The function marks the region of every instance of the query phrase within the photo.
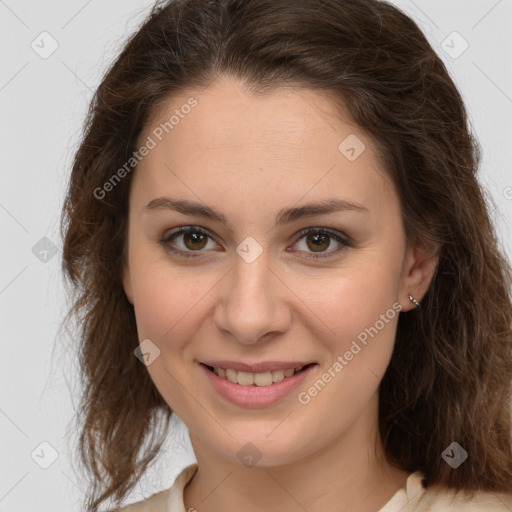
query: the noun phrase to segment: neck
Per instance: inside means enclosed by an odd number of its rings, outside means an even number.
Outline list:
[[[405,483],[409,474],[390,465],[384,455],[377,426],[368,421],[369,417],[376,417],[378,403],[376,397],[369,408],[339,437],[324,445],[322,449],[300,459],[286,464],[261,466],[256,464],[250,467],[221,455],[191,431],[190,436],[198,464],[198,470],[184,490],[185,509],[212,512],[220,510],[231,512],[242,510],[252,512],[264,510],[268,512],[296,512],[300,510],[311,512],[347,512],[355,510],[362,512],[378,512]]]

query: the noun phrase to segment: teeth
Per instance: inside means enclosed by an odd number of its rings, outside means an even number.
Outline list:
[[[285,371],[283,370],[274,370],[276,371],[272,371],[272,381],[274,382],[278,382],[284,379],[285,375]]]
[[[225,369],[217,367],[214,367],[214,373],[220,377],[224,378],[233,383],[245,386],[252,386],[253,384],[257,386],[268,386],[274,383],[282,381],[284,378],[292,376],[295,373],[299,372],[304,367],[300,367],[283,370],[277,370],[258,373],[253,373],[241,371],[237,371],[232,369]]]
[[[273,383],[273,379],[272,372],[268,371],[270,372],[258,373],[254,374],[254,377],[253,375],[249,373],[249,379],[253,377],[254,384],[258,386],[268,386],[272,384]]]
[[[237,383],[237,372],[234,370],[230,369],[226,369],[226,377],[230,382]]]

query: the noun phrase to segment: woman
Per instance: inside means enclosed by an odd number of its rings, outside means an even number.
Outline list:
[[[156,5],[102,81],[91,104],[83,139],[75,158],[63,213],[64,271],[78,293],[72,310],[81,320],[80,346],[84,385],[80,451],[92,479],[86,505],[93,509],[108,502],[118,507],[159,451],[173,412],[187,425],[197,462],[183,469],[172,487],[124,510],[130,511],[303,510],[368,511],[512,510],[512,475],[510,407],[512,316],[510,267],[500,253],[477,178],[478,146],[469,132],[464,103],[446,69],[414,22],[393,6],[376,0],[178,0]]]

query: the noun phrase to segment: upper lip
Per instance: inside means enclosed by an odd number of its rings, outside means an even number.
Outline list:
[[[212,360],[208,361],[201,361],[202,364],[213,367],[219,367],[225,369],[232,369],[238,371],[243,371],[253,373],[261,373],[274,370],[283,370],[305,366],[314,362],[310,361],[268,361],[251,364],[236,361],[222,360]]]

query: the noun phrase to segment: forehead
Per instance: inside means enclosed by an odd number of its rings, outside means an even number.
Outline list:
[[[190,147],[200,143],[203,147],[220,148],[225,145],[259,146],[264,142],[268,146],[284,146],[288,143],[300,144],[307,149],[320,142],[322,138],[313,136],[320,130],[324,135],[329,131],[336,141],[344,130],[360,131],[340,102],[336,102],[332,93],[323,92],[291,86],[276,87],[261,94],[250,93],[240,80],[224,76],[205,89],[190,89],[170,97],[155,109],[146,127],[145,132],[166,123],[176,113],[172,128],[164,131],[164,138],[168,130],[180,136],[180,141]],[[194,107],[188,108],[192,98],[198,103]],[[319,147],[324,147],[333,141],[329,138]],[[178,129],[180,125],[189,126],[189,130]]]
[[[240,199],[246,199],[261,192],[279,191],[298,200],[307,193],[311,200],[315,195],[342,188],[364,197],[377,185],[382,193],[384,176],[379,166],[373,141],[355,124],[339,102],[335,102],[333,96],[326,93],[298,87],[281,87],[259,95],[247,91],[239,81],[225,76],[205,89],[190,89],[170,97],[156,108],[139,139],[139,145],[151,137],[155,146],[138,165],[135,180],[144,182],[144,188],[154,193],[165,187],[193,188],[192,192],[205,193],[205,186],[221,194],[228,185],[237,187]]]

